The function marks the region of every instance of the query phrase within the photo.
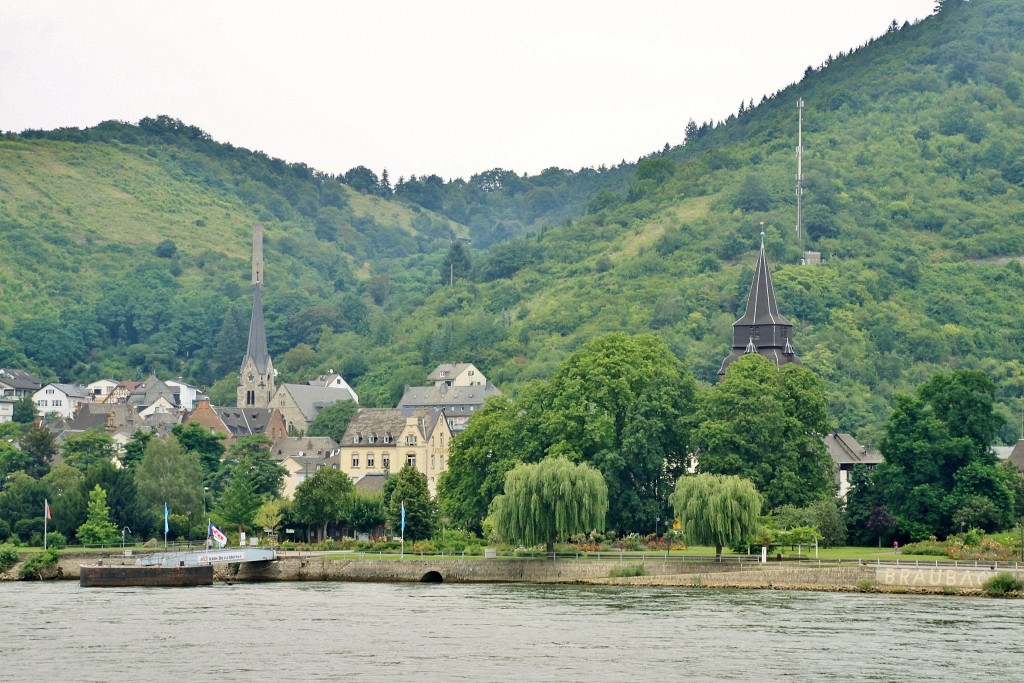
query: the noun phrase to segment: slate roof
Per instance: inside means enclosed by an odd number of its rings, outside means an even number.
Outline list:
[[[884,458],[879,451],[870,450],[860,445],[852,435],[844,433],[833,432],[824,438],[825,445],[836,466],[862,464],[875,465],[884,462]]]
[[[14,389],[34,392],[43,387],[38,378],[23,370],[8,368],[0,368],[0,381]]]
[[[490,396],[499,395],[503,392],[490,382],[479,386],[448,386],[406,387],[398,407],[405,409],[409,408],[430,407],[443,408],[449,417],[472,414],[475,409],[479,409]]]
[[[388,475],[381,473],[367,473],[355,482],[356,491],[361,494],[371,496],[380,494],[387,479]]]
[[[154,375],[151,374],[145,381],[135,387],[128,396],[126,402],[130,404],[141,406],[149,406],[156,402],[161,397],[166,399],[172,406],[179,406],[180,396],[173,389]]]
[[[470,367],[471,363],[441,363],[427,376],[427,380],[433,382],[450,380],[456,377]]]
[[[341,446],[357,447],[389,447],[396,446],[399,438],[406,425],[406,419],[401,409],[376,408],[359,408],[354,415],[342,439]],[[370,443],[371,436],[375,437],[374,443]],[[387,436],[391,437],[389,442],[384,442]],[[358,443],[354,440],[357,436],[361,439]]]
[[[88,392],[86,388],[82,386],[73,384],[53,383],[45,386],[52,386],[59,390],[70,398],[86,399]]]
[[[274,444],[272,448],[272,459],[279,462],[289,457],[297,457],[300,452],[309,457],[315,457],[319,459],[329,458],[340,445],[329,437],[306,437],[285,437]]]
[[[356,399],[349,389],[339,388],[332,388],[299,384],[285,384],[281,385],[286,389],[305,418],[310,422],[314,420],[321,409],[340,401]]]
[[[232,437],[242,437],[261,434],[265,433],[273,413],[273,409],[257,408],[229,408],[213,408],[222,421]]]
[[[270,357],[267,344],[264,318],[261,295],[262,284],[255,284],[254,290],[252,314],[246,355],[243,359],[241,368],[244,370],[246,358],[252,358],[259,374],[266,374]]]
[[[1017,442],[1010,453],[1008,459],[1017,466],[1018,471],[1024,473],[1024,439]]]
[[[779,312],[769,268],[767,264],[762,233],[762,241],[756,270],[749,293],[745,313],[733,323],[733,349],[723,362],[718,374],[720,378],[724,376],[729,365],[744,354],[757,353],[774,362],[778,368],[789,362],[801,364],[792,347],[792,323]]]

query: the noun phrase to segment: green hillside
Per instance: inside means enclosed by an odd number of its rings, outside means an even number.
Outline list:
[[[1024,282],[1024,6],[1012,0],[946,1],[938,14],[912,26],[894,27],[875,41],[808,69],[799,83],[743,106],[725,121],[680,125],[686,143],[653,153],[636,164],[575,171],[551,169],[530,178],[498,169],[446,183],[434,176],[391,181],[359,166],[337,178],[211,140],[200,130],[162,116],[131,125],[111,121],[89,130],[31,131],[0,139],[0,365],[26,366],[63,379],[134,376],[150,370],[179,374],[207,386],[237,370],[248,324],[248,229],[258,220],[266,227],[267,288],[265,302],[272,354],[286,381],[303,381],[326,369],[342,370],[366,402],[386,405],[439,360],[472,360],[505,390],[547,375],[569,353],[599,333],[654,331],[702,380],[711,382],[730,346],[732,322],[745,302],[762,223],[781,310],[794,322],[797,355],[828,381],[836,426],[874,444],[895,393],[907,391],[941,367],[981,368],[997,382],[1002,409],[1010,419],[1000,438],[1018,439],[1024,392],[1022,289]],[[795,235],[796,101],[804,106],[804,236]],[[472,266],[447,287],[442,276],[454,236],[467,240]],[[823,252],[824,266],[798,266],[807,249]]]

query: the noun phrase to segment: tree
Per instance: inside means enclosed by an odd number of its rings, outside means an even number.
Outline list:
[[[38,529],[41,533],[43,527],[42,518],[44,511],[44,502],[49,492],[45,483],[39,480],[34,479],[24,472],[19,471],[9,475],[3,483],[3,487],[0,491],[0,518],[7,521],[11,529],[15,531],[24,542],[31,542],[31,532],[24,534],[18,531],[19,523],[38,521]]]
[[[147,445],[143,459],[136,468],[135,479],[139,502],[151,528],[162,526],[165,503],[172,513],[201,519],[205,510],[205,500],[203,488],[203,470],[198,458],[194,453],[183,452],[176,439],[172,435],[165,441],[155,438]]]
[[[228,485],[223,492],[216,508],[216,512],[224,522],[236,525],[241,533],[251,526],[255,515],[263,502],[256,490],[256,477],[254,471],[243,467],[237,467],[234,472]]]
[[[821,439],[829,430],[824,383],[807,367],[788,364],[779,369],[770,361],[756,354],[748,354],[732,363],[722,381],[706,394],[693,440],[698,472],[733,475],[751,479],[769,509],[788,504],[803,508],[818,499],[834,494],[833,464]]]
[[[763,212],[771,210],[771,197],[766,187],[760,178],[753,174],[745,176],[733,199],[733,204],[735,208],[745,212]]]
[[[62,533],[69,539],[74,538],[78,529],[86,520],[88,496],[85,487],[85,475],[72,466],[62,463],[49,471],[42,480],[47,486],[49,491],[48,496],[52,519],[50,523],[54,529]]]
[[[461,241],[456,239],[452,243],[442,264],[440,275],[441,282],[445,284],[453,284],[457,280],[465,279],[469,274],[471,267],[468,251],[465,246]]]
[[[106,492],[98,485],[92,489],[89,495],[87,517],[86,521],[77,529],[76,535],[81,543],[88,545],[105,545],[114,543],[119,537],[118,527],[111,521],[110,512],[106,499]]]
[[[81,490],[82,500],[87,499],[88,493],[95,485],[100,485],[106,493],[113,521],[120,527],[127,526],[137,535],[143,536],[155,527],[157,520],[145,511],[140,504],[135,483],[135,470],[120,468],[109,462],[101,462],[88,469],[85,475],[84,484]]]
[[[996,466],[996,458],[989,447],[1003,419],[995,412],[995,386],[987,376],[976,370],[958,370],[951,373],[936,373],[911,396],[898,396],[879,445],[886,460],[875,471],[873,478],[881,491],[889,511],[896,520],[898,535],[907,540],[920,540],[933,535],[945,536],[958,530],[961,522],[993,530],[1009,524],[1013,498]]]
[[[44,476],[49,469],[52,458],[57,452],[56,439],[52,432],[43,427],[32,427],[25,432],[19,441],[19,447],[25,457],[25,464],[22,470],[31,477],[38,478]]]
[[[322,542],[326,537],[328,524],[337,523],[343,520],[351,497],[355,494],[355,487],[350,477],[339,469],[323,468],[301,482],[296,488],[293,505],[293,513],[298,520],[305,524],[318,527],[318,539]]]
[[[284,467],[272,460],[270,448],[272,441],[263,434],[239,438],[232,446],[226,459],[222,461],[215,477],[211,481],[211,489],[215,491],[224,490],[238,470],[243,469],[251,473],[256,495],[264,497],[280,497],[284,479],[287,472]]]
[[[687,543],[716,546],[716,557],[720,562],[722,547],[737,545],[747,541],[756,533],[762,498],[751,480],[729,475],[699,474],[679,478],[671,500],[675,514],[680,523]]]
[[[584,533],[596,530],[603,531],[609,503],[608,489],[600,472],[586,464],[574,464],[564,457],[552,457],[535,464],[519,464],[506,476],[504,492],[493,500],[492,510],[495,526],[499,536],[509,542],[532,546],[543,543],[548,553],[554,553],[554,544],[573,534]]]
[[[346,516],[353,531],[369,533],[385,524],[386,518],[383,495],[374,496],[356,495],[350,498],[350,504]]]
[[[307,436],[327,436],[340,443],[347,428],[358,407],[356,401],[339,401],[321,409],[309,426]]]
[[[123,447],[123,453],[120,459],[122,466],[129,469],[133,469],[142,459],[144,455],[145,449],[151,439],[155,435],[155,430],[144,432],[140,429],[136,429],[131,438]]]
[[[12,421],[21,424],[32,424],[38,415],[38,411],[34,402],[30,396],[25,396],[14,402],[13,409]]]
[[[406,465],[395,475],[388,479],[395,481],[390,493],[387,518],[391,525],[392,533],[401,533],[403,504],[405,511],[405,522],[404,539],[413,541],[431,538],[433,534],[434,520],[436,513],[435,504],[431,499],[426,475],[420,472],[414,467]]]
[[[112,462],[116,456],[116,449],[113,439],[107,434],[95,429],[89,429],[82,433],[66,436],[61,450],[64,462],[84,472],[94,465],[100,462]]]
[[[212,432],[196,422],[174,425],[172,432],[184,451],[196,453],[207,475],[211,475],[217,472],[221,464],[221,460],[226,450],[223,442],[227,437],[226,433]]]
[[[256,528],[263,529],[267,536],[275,541],[284,516],[285,501],[280,499],[265,500],[253,516],[253,524]]]
[[[548,455],[563,455],[575,462],[586,462],[600,471],[608,488],[609,507],[608,526],[620,532],[640,532],[654,527],[656,518],[667,518],[667,498],[676,478],[683,473],[688,454],[696,384],[690,373],[664,343],[649,335],[611,334],[595,339],[567,359],[549,380],[524,387],[516,401],[492,399],[451,444],[449,470],[439,483],[439,494],[446,513],[475,529],[486,514],[491,500],[503,490],[505,474],[519,462],[538,462]]]

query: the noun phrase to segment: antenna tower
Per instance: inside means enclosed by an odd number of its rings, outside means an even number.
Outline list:
[[[799,241],[802,235],[802,196],[803,192],[802,155],[802,113],[804,106],[803,98],[799,98],[797,103],[798,113],[798,144],[796,149],[797,163],[796,186],[796,234]]]

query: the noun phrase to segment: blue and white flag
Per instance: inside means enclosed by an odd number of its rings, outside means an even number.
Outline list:
[[[169,531],[169,512],[168,505],[165,501],[164,518],[164,532],[166,535]]]
[[[402,501],[401,506],[401,534],[404,539],[406,512],[404,501]]]

